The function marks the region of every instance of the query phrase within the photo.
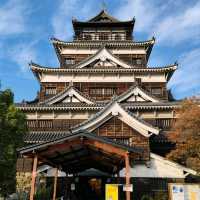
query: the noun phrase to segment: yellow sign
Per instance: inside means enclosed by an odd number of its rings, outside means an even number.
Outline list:
[[[105,193],[106,199],[104,200],[118,200],[118,185],[116,184],[106,184],[106,190],[105,191],[106,195]]]
[[[197,194],[195,192],[191,192],[190,194],[191,198],[191,200],[197,200]]]

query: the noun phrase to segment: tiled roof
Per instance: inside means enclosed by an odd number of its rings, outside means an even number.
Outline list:
[[[49,67],[45,67],[32,62],[30,65],[31,69],[36,72],[73,72],[84,72],[82,73],[90,72],[95,73],[106,72],[110,73],[117,72],[129,73],[134,72],[167,72],[174,71],[177,69],[177,65],[176,63],[171,65],[161,67],[156,67],[138,68],[133,67],[131,68],[113,68],[115,69],[104,68],[98,69],[100,68],[61,68],[55,67],[57,68]]]
[[[103,10],[94,17],[87,21],[85,22],[99,22],[100,19],[103,17],[105,18],[106,17],[109,21],[110,22],[121,22],[119,20],[113,17],[106,12],[107,11],[103,9]],[[104,23],[102,22],[107,22],[105,21],[100,21],[101,22]]]
[[[17,103],[15,104],[18,109],[23,110],[39,110],[37,111],[44,110],[99,110],[104,108],[108,103],[108,102],[102,103],[104,102],[100,103],[91,104],[81,103],[62,103],[50,105],[38,104],[31,104]],[[181,103],[181,101],[175,101],[173,102],[136,102],[120,103],[124,108],[129,109],[162,109],[179,108]]]
[[[73,46],[91,47],[95,47],[99,48],[103,45],[105,45],[105,41],[77,41],[69,42],[57,39],[58,38],[51,38],[52,43],[56,45]],[[153,45],[155,43],[155,39],[154,36],[151,40],[143,41],[110,41],[106,41],[106,47],[123,47],[121,48],[127,47],[144,46]]]
[[[73,133],[69,133],[61,136],[54,139],[52,138],[51,140],[45,141],[40,144],[35,144],[29,145],[25,147],[23,147],[19,149],[17,149],[18,152],[23,153],[31,151],[35,149],[43,148],[53,144],[61,143],[69,139],[72,139],[78,137],[85,137],[87,138],[96,140],[110,144],[112,144],[117,147],[119,147],[123,149],[125,149],[130,152],[141,153],[143,152],[143,149],[138,147],[133,147],[120,142],[118,142],[112,139],[107,138],[109,137],[96,136],[98,135],[91,133],[86,132],[88,131],[79,131],[81,132]]]
[[[21,110],[97,110],[102,108],[106,105],[103,103],[90,104],[82,103],[62,103],[50,105],[44,104],[32,104],[16,103],[16,107]]]
[[[29,143],[40,143],[49,141],[54,140],[58,138],[63,137],[70,134],[70,133],[65,131],[65,132],[54,131],[50,132],[49,130],[48,132],[46,131],[41,132],[43,131],[39,132],[30,132],[26,134],[24,138],[24,142]]]
[[[119,106],[119,104],[117,102],[118,97],[117,97],[115,98],[101,110],[87,120],[86,120],[79,124],[74,126],[72,129],[72,131],[76,132],[77,130],[81,129],[86,125],[90,124],[100,117],[102,115],[107,112],[107,109],[108,111],[110,107],[116,104],[121,108],[125,111],[126,110],[126,113],[131,116],[134,118],[132,119],[134,119],[142,124],[146,125],[146,127],[154,129],[157,135],[159,133],[159,129],[158,128],[153,126],[142,119],[138,117],[134,114],[127,110],[127,109],[124,110],[124,107]]]

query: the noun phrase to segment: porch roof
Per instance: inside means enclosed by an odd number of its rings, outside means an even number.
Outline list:
[[[36,153],[39,160],[42,164],[47,164],[53,166],[61,166],[62,170],[68,173],[77,173],[83,171],[92,167],[103,171],[111,173],[115,173],[124,167],[124,158],[128,151],[130,157],[134,158],[133,157],[137,154],[141,155],[143,153],[143,149],[129,146],[104,137],[98,136],[90,133],[84,132],[78,132],[80,133],[72,134],[68,135],[55,140],[38,144],[31,145],[18,149],[18,152],[22,155],[29,157],[33,157]]]

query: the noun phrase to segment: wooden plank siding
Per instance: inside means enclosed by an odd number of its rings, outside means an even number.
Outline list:
[[[69,130],[69,128],[74,126],[84,121],[84,119],[39,119],[37,120],[27,120],[27,127],[29,131],[49,131],[53,130],[54,131],[58,131]],[[127,138],[127,139],[131,136],[132,132],[130,128],[129,129],[125,123],[119,124],[116,123],[116,121],[110,121],[111,125],[110,126],[108,122],[109,127],[103,126],[101,128],[103,132],[104,130],[104,134],[109,134],[105,136],[113,136],[113,132],[115,133],[115,137],[119,137],[123,136],[123,138]],[[170,130],[174,123],[175,123],[175,119],[167,118],[159,118],[155,119],[146,119],[144,120],[152,125],[164,130]],[[112,125],[115,124],[114,128]],[[109,128],[109,132],[107,131]]]
[[[149,139],[145,137],[129,126],[116,117],[114,117],[112,118],[100,126],[100,127],[93,131],[96,134],[100,136],[108,137],[117,141],[120,142],[136,147],[140,147],[144,149],[143,159],[142,157],[142,159],[147,160],[149,159]],[[136,159],[141,159],[137,155]]]
[[[154,119],[145,119],[145,121],[146,121],[152,125],[164,130],[170,130],[173,126],[176,120],[175,118],[158,118]]]
[[[134,82],[125,83],[121,82],[117,83],[102,83],[86,82],[88,83],[82,82],[78,82],[80,83],[74,83],[74,85],[78,90],[94,99],[98,101],[109,100],[112,98],[113,94],[98,93],[98,91],[96,94],[90,91],[92,90],[97,89],[112,89],[114,90],[116,95],[119,95],[126,91],[126,90],[134,84]],[[168,94],[167,90],[166,85],[165,83],[141,83],[140,86],[154,96],[163,100],[168,100]],[[41,83],[41,88],[39,96],[39,100],[42,101],[49,98],[53,96],[52,94],[47,94],[46,90],[50,87],[55,88],[57,94],[62,91],[67,87],[69,86],[69,83],[65,82],[67,83]],[[154,92],[156,91],[157,93]]]
[[[72,127],[76,125],[81,123],[84,120],[80,119],[52,119],[46,120],[46,119],[44,120],[27,120],[27,127],[29,131],[66,131],[70,129]]]

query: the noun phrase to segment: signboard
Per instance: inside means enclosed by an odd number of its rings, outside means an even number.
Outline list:
[[[171,183],[170,182],[169,187],[170,200],[200,200],[200,185],[196,184],[191,184]]]
[[[118,200],[118,185],[116,184],[106,184],[105,194],[106,192],[105,197],[106,197],[105,200]]]
[[[73,182],[71,185],[71,191],[74,191],[75,189],[75,184]]]
[[[123,191],[126,191],[133,192],[133,185],[131,184],[127,185],[123,185]]]

